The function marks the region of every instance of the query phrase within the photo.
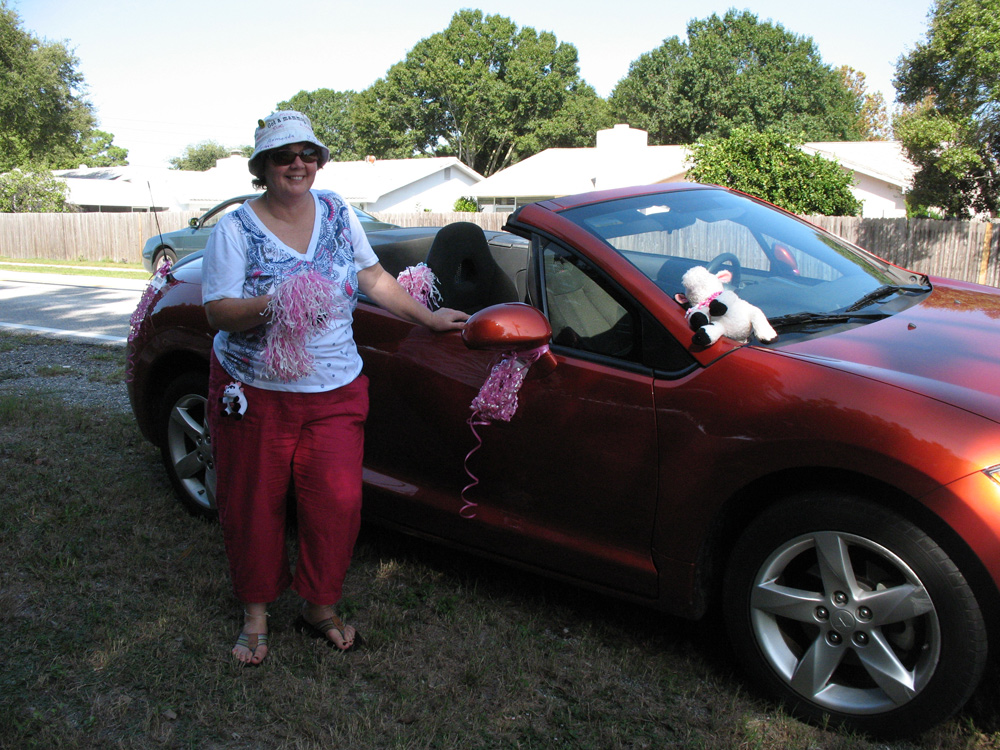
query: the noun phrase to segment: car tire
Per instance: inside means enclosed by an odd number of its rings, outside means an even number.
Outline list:
[[[177,260],[177,256],[174,250],[168,247],[161,247],[154,252],[152,266],[154,274],[163,265],[168,261],[172,266]]]
[[[215,470],[206,412],[208,381],[207,373],[188,371],[171,381],[165,390],[158,413],[158,427],[161,456],[172,485],[185,508],[194,515],[213,519],[217,514],[215,502]]]
[[[735,653],[753,683],[783,701],[795,716],[823,725],[832,724],[884,737],[915,734],[949,717],[963,706],[978,685],[987,660],[987,635],[983,617],[973,591],[957,566],[937,543],[906,518],[866,500],[834,492],[806,493],[769,509],[748,526],[733,549],[723,587],[723,611]]]

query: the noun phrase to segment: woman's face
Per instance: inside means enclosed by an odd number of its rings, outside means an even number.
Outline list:
[[[293,197],[308,192],[311,188],[319,167],[318,160],[321,155],[319,148],[307,142],[302,142],[285,146],[266,152],[264,159],[264,178],[268,191],[274,197]]]

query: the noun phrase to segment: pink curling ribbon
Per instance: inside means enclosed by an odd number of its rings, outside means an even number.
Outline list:
[[[336,288],[334,283],[314,270],[288,278],[274,289],[266,310],[272,321],[267,330],[263,359],[267,376],[288,382],[311,374],[314,368],[314,359],[307,349],[308,342],[316,335],[326,329],[330,316],[337,308]]]
[[[510,421],[518,407],[518,393],[531,365],[549,351],[548,344],[529,351],[518,353],[505,353],[495,362],[487,379],[470,405],[472,413],[467,421],[478,444],[466,455],[464,463],[466,472],[473,481],[462,489],[461,496],[464,504],[458,513],[465,519],[476,518],[473,509],[479,504],[466,498],[466,493],[480,483],[478,479],[469,468],[469,460],[482,446],[482,440],[476,428],[490,424],[495,420]]]
[[[397,279],[401,286],[406,290],[408,294],[430,310],[440,306],[442,299],[441,295],[437,288],[437,279],[433,272],[426,264],[421,262],[414,266],[410,266],[401,271]]]

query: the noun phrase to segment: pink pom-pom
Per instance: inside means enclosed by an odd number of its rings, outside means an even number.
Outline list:
[[[440,305],[442,300],[440,293],[437,288],[437,278],[429,267],[424,263],[419,263],[415,266],[409,266],[400,273],[397,280],[409,295],[426,307],[432,310]]]
[[[267,309],[272,321],[267,332],[263,359],[267,376],[287,382],[312,374],[315,362],[306,347],[311,338],[327,327],[329,318],[336,310],[336,289],[335,284],[314,270],[288,278],[275,288]]]

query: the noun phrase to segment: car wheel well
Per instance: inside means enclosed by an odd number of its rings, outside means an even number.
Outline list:
[[[722,579],[736,540],[749,523],[768,508],[796,494],[815,490],[838,491],[875,500],[881,505],[905,517],[934,539],[957,565],[971,586],[991,628],[989,634],[991,642],[1000,642],[1000,622],[1000,595],[989,573],[975,554],[958,534],[939,517],[925,506],[899,489],[859,473],[811,468],[803,468],[764,477],[745,487],[728,501],[717,515],[717,523],[703,561],[705,589],[711,608],[717,610],[721,595]]]
[[[150,369],[154,374],[151,378],[146,389],[146,402],[143,407],[153,420],[162,405],[162,397],[170,383],[188,372],[202,373],[207,383],[209,370],[208,362],[202,358],[189,352],[174,352],[159,359]]]

